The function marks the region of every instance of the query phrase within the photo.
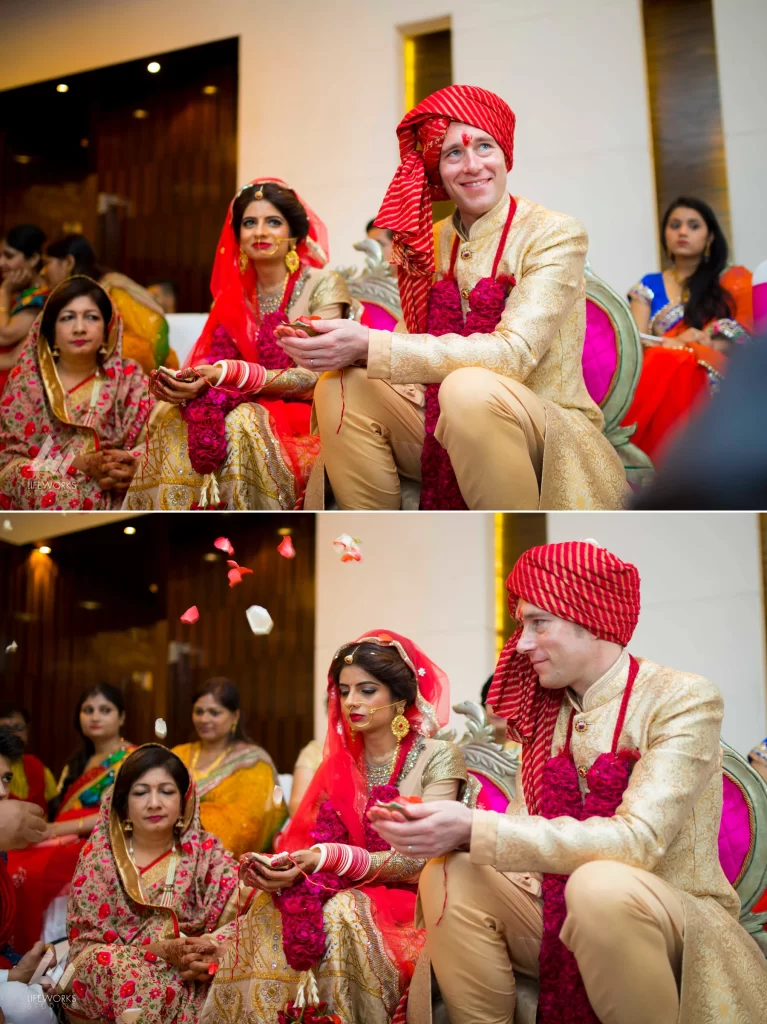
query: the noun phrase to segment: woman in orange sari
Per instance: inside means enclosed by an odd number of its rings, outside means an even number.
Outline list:
[[[692,197],[679,197],[670,205],[662,221],[663,246],[673,265],[664,272],[645,275],[628,293],[632,312],[647,345],[638,389],[622,425],[637,425],[632,442],[653,458],[664,449],[670,435],[685,425],[693,408],[717,391],[732,345],[747,341],[753,328],[750,272],[742,266],[727,267],[728,245],[712,209],[705,203]]]
[[[30,948],[41,936],[45,911],[53,899],[67,892],[81,850],[97,821],[102,797],[114,780],[115,769],[134,746],[125,742],[121,734],[125,713],[123,696],[117,688],[103,683],[86,690],[78,702],[74,724],[83,739],[83,747],[66,765],[59,783],[59,798],[51,804],[55,816],[45,840],[35,846],[9,853],[8,868],[16,886],[18,910],[14,937],[20,948]]]

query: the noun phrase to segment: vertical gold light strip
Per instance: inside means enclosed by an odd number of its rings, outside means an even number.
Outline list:
[[[495,594],[495,623],[496,645],[496,656],[499,656],[505,642],[506,625],[505,618],[505,590],[504,567],[504,529],[505,517],[504,513],[496,512],[494,516]]]
[[[404,64],[404,85],[405,113],[409,112],[416,105],[415,96],[416,64],[416,44],[415,37],[407,35],[404,39],[404,48],[403,52]]]

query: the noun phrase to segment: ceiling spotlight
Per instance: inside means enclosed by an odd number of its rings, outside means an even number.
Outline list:
[[[209,552],[203,555],[203,560],[207,562],[215,562],[219,560],[219,556],[215,553]]]
[[[49,555],[51,552],[51,548],[46,545],[40,545],[37,550],[40,554],[45,555]]]
[[[26,165],[31,162],[31,158],[29,155],[17,154],[14,159],[16,163]]]
[[[154,74],[158,73],[161,69],[160,63],[154,61],[147,64],[147,72]]]
[[[218,90],[218,87],[214,85],[207,85],[202,90],[203,94],[211,96],[217,94]]]
[[[150,584],[148,590],[149,588],[150,593],[155,594],[159,592],[159,587],[156,583],[152,583],[153,584]]]
[[[137,109],[133,111],[133,117],[136,119],[146,119],[149,115],[148,111],[141,109]]]
[[[131,535],[131,536],[136,534],[136,528],[132,526],[128,526],[126,527],[125,527],[123,532],[127,535]]]
[[[64,83],[59,83],[56,87],[56,91],[59,93],[67,93],[69,90],[69,86]]]
[[[276,533],[280,536],[292,536],[292,527],[279,527]]]

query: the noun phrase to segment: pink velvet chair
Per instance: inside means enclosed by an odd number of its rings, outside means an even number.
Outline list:
[[[639,331],[626,301],[604,281],[595,275],[587,264],[586,271],[586,329],[582,360],[584,380],[592,398],[601,408],[605,418],[605,434],[620,456],[630,484],[635,490],[646,485],[653,476],[653,465],[648,456],[629,441],[635,428],[621,426],[633,399],[642,369],[643,351]]]

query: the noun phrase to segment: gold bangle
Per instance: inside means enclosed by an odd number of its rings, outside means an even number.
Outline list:
[[[82,832],[84,829],[84,817],[81,817],[78,821],[78,834]]]

